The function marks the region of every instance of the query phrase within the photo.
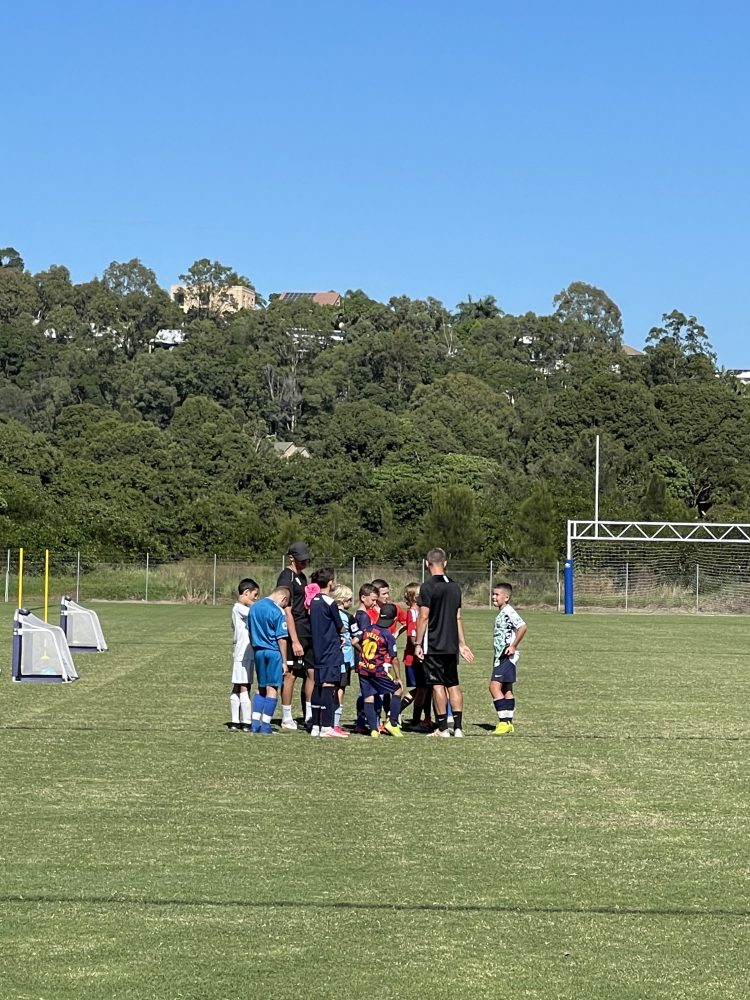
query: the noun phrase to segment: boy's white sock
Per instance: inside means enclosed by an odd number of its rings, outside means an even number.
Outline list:
[[[309,722],[312,718],[312,702],[305,702],[305,723]]]
[[[247,724],[251,724],[251,705],[250,696],[248,691],[240,692],[239,699],[239,703],[242,722]]]
[[[340,727],[343,711],[343,706],[339,705],[336,709],[334,715],[334,727]]]
[[[240,698],[239,694],[233,693],[230,696],[230,712],[231,722],[234,723],[239,724],[240,718]]]
[[[291,705],[282,705],[282,722],[294,721],[293,720],[292,708]]]

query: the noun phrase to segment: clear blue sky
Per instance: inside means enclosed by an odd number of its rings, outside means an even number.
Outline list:
[[[492,294],[508,312],[550,312],[554,294],[575,279],[604,288],[623,310],[627,341],[639,347],[662,313],[675,308],[699,316],[726,367],[750,366],[747,288],[750,273],[749,94],[750,11],[740,2],[486,2],[357,2],[195,3],[51,3],[6,4],[0,38],[3,83],[0,245],[15,245],[32,271],[63,262],[78,282],[100,274],[110,261],[140,257],[167,287],[198,257],[217,259],[247,275],[261,291],[362,288],[375,298],[434,295],[451,307],[464,298]]]

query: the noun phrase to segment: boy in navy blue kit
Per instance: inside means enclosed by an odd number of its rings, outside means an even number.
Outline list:
[[[397,619],[398,609],[394,604],[385,604],[381,608],[378,620],[365,631],[361,640],[361,652],[357,667],[365,713],[371,736],[375,738],[380,736],[375,708],[375,696],[390,696],[389,720],[385,724],[385,730],[395,737],[404,737],[398,722],[401,706],[401,696],[403,689],[401,684],[395,637],[390,630]],[[390,677],[391,668],[395,676]]]
[[[505,735],[514,732],[515,698],[513,688],[516,678],[518,660],[520,655],[517,647],[527,632],[527,625],[511,605],[512,587],[509,583],[500,583],[493,588],[492,601],[499,613],[496,618],[493,633],[494,658],[489,688],[498,717],[498,722],[492,735]]]
[[[318,585],[320,592],[314,596],[310,604],[310,621],[314,670],[314,683],[312,709],[312,726],[311,735],[329,738],[348,738],[349,734],[344,729],[337,732],[334,728],[334,703],[336,688],[339,682],[344,658],[342,644],[342,636],[345,627],[332,594],[336,586],[335,573],[332,568],[324,567],[312,574],[311,582]]]
[[[286,669],[286,643],[288,635],[286,618],[284,612],[290,600],[290,590],[285,587],[277,587],[265,598],[253,604],[248,615],[248,623],[254,654],[256,675],[259,691],[253,699],[252,732],[270,735],[274,733],[271,722]]]

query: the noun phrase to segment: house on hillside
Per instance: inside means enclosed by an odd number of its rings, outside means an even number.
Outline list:
[[[336,291],[333,290],[324,292],[320,291],[316,292],[295,292],[287,291],[279,293],[278,297],[281,301],[290,302],[304,300],[310,301],[317,305],[338,307],[341,302],[341,294]]]
[[[224,288],[212,288],[208,286],[187,286],[178,284],[170,286],[170,296],[184,312],[202,309],[214,314],[223,315],[236,312],[242,309],[254,309],[256,305],[256,290],[243,285],[235,285]]]
[[[310,452],[303,446],[296,446],[293,442],[271,439],[271,447],[278,458],[286,460],[296,456],[303,458],[310,458]]]

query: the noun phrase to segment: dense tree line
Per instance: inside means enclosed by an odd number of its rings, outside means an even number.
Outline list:
[[[218,262],[198,261],[181,277],[200,291],[211,285],[193,314],[184,314],[140,261],[113,262],[99,278],[77,285],[62,265],[32,275],[16,250],[0,250],[0,545],[83,550],[106,559],[150,551],[164,558],[215,552],[238,556],[270,556],[293,536],[305,535],[327,557],[412,558],[428,543],[444,545],[455,559],[482,557],[527,564],[553,560],[561,555],[565,518],[591,516],[594,436],[602,434],[602,517],[618,518],[750,520],[750,411],[740,383],[718,369],[706,332],[696,319],[672,310],[650,331],[645,357],[625,356],[620,310],[604,292],[578,281],[555,297],[552,315],[507,315],[491,296],[448,309],[437,299],[374,301],[361,291],[349,291],[337,308],[275,298],[260,308],[231,313],[214,306],[226,286],[249,281]],[[160,328],[183,329],[185,342],[169,351],[148,346]],[[274,438],[305,445],[312,457],[281,460],[272,448]]]

